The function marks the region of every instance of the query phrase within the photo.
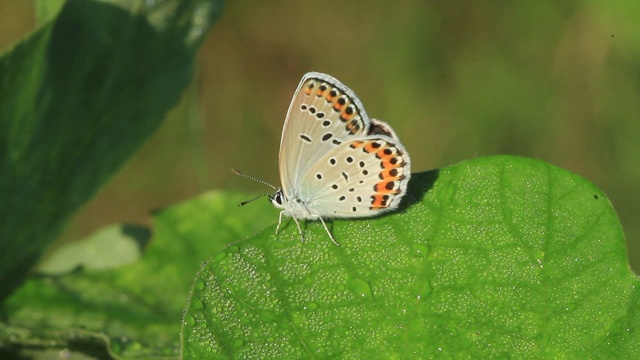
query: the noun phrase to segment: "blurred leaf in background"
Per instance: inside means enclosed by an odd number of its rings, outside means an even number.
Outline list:
[[[0,302],[18,286],[49,243],[55,239],[73,213],[96,193],[99,187],[108,180],[157,128],[170,108],[174,106],[191,79],[195,52],[219,11],[219,3],[201,0],[188,1],[166,1],[156,5],[140,3],[129,9],[98,1],[69,0],[48,22],[0,57],[0,175],[0,293]]]
[[[640,16],[640,3],[624,1],[598,2],[579,0],[560,2],[549,0],[526,3],[485,2],[460,5],[435,1],[394,3],[357,1],[329,3],[237,0],[229,2],[213,36],[209,37],[200,53],[197,80],[158,132],[75,219],[64,235],[65,239],[82,238],[108,224],[122,222],[149,223],[148,210],[173,204],[212,188],[262,191],[262,186],[239,180],[227,170],[233,167],[278,184],[277,160],[280,135],[287,107],[300,77],[310,69],[332,74],[356,91],[370,115],[391,123],[410,153],[426,147],[429,151],[412,160],[415,171],[437,168],[481,155],[512,154],[539,158],[586,177],[603,189],[616,207],[626,234],[632,268],[640,270],[640,223],[634,220],[639,210],[640,156],[640,101],[640,31],[636,21]],[[148,182],[151,177],[164,180]]]
[[[6,321],[0,324],[0,356],[2,348],[14,348],[19,355],[42,348],[57,348],[68,349],[75,355],[99,344],[107,349],[110,355],[117,358],[141,358],[178,357],[180,324],[194,276],[205,260],[229,243],[256,233],[273,221],[272,205],[266,201],[256,203],[249,207],[240,208],[236,205],[247,197],[236,194],[211,192],[181,204],[157,211],[154,217],[154,236],[149,240],[142,256],[135,263],[113,263],[119,250],[117,245],[127,241],[126,247],[143,245],[147,243],[144,229],[128,226],[110,226],[82,241],[62,247],[43,263],[37,276],[32,277],[8,299],[4,307]],[[61,269],[59,259],[62,255],[73,268]],[[103,243],[111,244],[111,248],[104,248]],[[90,255],[91,262],[83,260]]]
[[[266,2],[238,0],[229,3],[215,35],[205,44],[200,60],[201,95],[206,119],[200,138],[204,143],[211,187],[238,189],[256,185],[239,182],[223,170],[232,166],[274,183],[278,183],[277,160],[280,134],[289,101],[302,74],[310,70],[327,72],[351,87],[361,99],[369,115],[386,121],[394,128],[410,154],[421,152],[412,158],[414,171],[439,168],[481,155],[512,154],[538,158],[574,172],[594,182],[609,196],[621,219],[627,239],[632,267],[640,271],[640,226],[636,214],[640,212],[640,120],[640,31],[636,19],[640,18],[640,1],[595,2],[587,0],[519,2],[492,1],[465,3],[435,1],[409,2]]]

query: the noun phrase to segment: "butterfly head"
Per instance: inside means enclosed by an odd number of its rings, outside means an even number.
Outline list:
[[[268,197],[271,202],[275,207],[280,209],[284,209],[284,204],[285,200],[283,191],[281,189],[277,189],[273,196]]]
[[[264,181],[245,174],[238,171],[239,170],[231,169],[234,173],[240,176],[245,177],[271,187],[275,192],[273,196],[270,195],[270,192],[265,193],[255,197],[249,200],[241,202],[238,206],[242,206],[259,198],[267,195],[269,199],[275,207],[280,209],[284,209],[285,198],[282,189],[279,189],[272,185]]]

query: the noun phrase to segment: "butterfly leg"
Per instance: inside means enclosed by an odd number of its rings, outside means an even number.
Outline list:
[[[326,225],[326,224],[323,219],[323,218],[319,216],[318,218],[319,218],[324,228],[329,236],[331,240],[336,246],[340,246],[339,243],[336,242],[333,236]]]
[[[282,218],[284,211],[281,211],[279,215],[278,225],[277,225],[276,229],[275,234],[278,235],[279,229],[282,222]]]
[[[297,226],[298,231],[301,237],[301,240],[304,244],[304,238],[299,222],[297,218],[296,220],[296,217],[291,216],[295,222]]]
[[[293,216],[291,216],[296,224],[297,226],[298,231],[301,237],[301,241],[304,242],[304,238],[299,222],[297,218]],[[280,212],[278,223],[275,234],[278,235],[281,223],[282,223],[282,217],[285,212],[284,210]]]

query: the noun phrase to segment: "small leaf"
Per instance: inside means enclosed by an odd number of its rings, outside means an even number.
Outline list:
[[[93,270],[100,270],[116,268],[136,262],[141,255],[141,249],[151,235],[147,228],[128,225],[111,225],[100,230],[82,242],[76,242],[65,245],[59,249],[38,267],[38,272],[48,275],[62,275],[81,267]]]
[[[445,169],[413,175],[403,210],[375,219],[333,221],[333,234],[341,246],[334,246],[318,222],[307,223],[306,242],[301,244],[295,225],[289,220],[277,237],[272,226],[251,239],[237,242],[211,258],[196,278],[183,323],[182,352],[184,359],[219,358],[422,358],[438,356],[450,358],[612,358],[640,356],[640,339],[635,330],[638,323],[638,278],[630,272],[620,224],[606,196],[585,179],[540,161],[506,156],[474,159]]]

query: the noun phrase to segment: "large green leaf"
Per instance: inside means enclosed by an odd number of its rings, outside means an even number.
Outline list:
[[[457,358],[639,358],[640,338],[635,330],[639,321],[638,278],[629,270],[623,236],[617,217],[605,195],[585,179],[538,160],[503,156],[471,160],[445,169],[413,175],[403,210],[377,219],[333,221],[333,234],[341,246],[333,245],[319,223],[309,223],[303,244],[291,220],[277,237],[273,226],[252,238],[232,244],[208,261],[197,276],[183,323],[182,342],[184,359],[221,358],[414,358],[436,357]]]
[[[156,129],[191,79],[194,57],[200,43],[220,11],[220,2],[212,0],[133,2],[128,9],[100,1],[67,0],[58,15],[26,39],[0,57],[0,217],[0,302],[19,285],[48,243],[52,241],[75,210],[89,199],[106,180],[110,178]]]
[[[32,277],[5,303],[5,322],[0,328],[0,344],[25,349],[55,347],[83,350],[82,343],[106,342],[114,357],[177,356],[179,325],[189,288],[193,287],[182,330],[183,358],[250,357],[258,358],[397,357],[494,357],[603,358],[636,357],[640,351],[635,325],[638,321],[637,278],[629,272],[620,225],[605,195],[586,180],[540,161],[511,157],[480,158],[440,170],[413,175],[407,199],[400,212],[375,219],[333,221],[332,229],[341,246],[335,247],[319,223],[307,223],[303,244],[292,221],[284,222],[281,235],[274,235],[277,212],[267,201],[258,201],[239,209],[236,204],[247,196],[212,193],[156,213],[153,236],[140,260],[132,264],[112,264],[104,271],[88,263],[85,256],[72,255],[83,268],[65,275],[58,266],[55,254],[42,267],[57,275]],[[106,232],[86,240],[85,248],[99,264],[119,249],[97,251]],[[80,244],[61,249],[59,253],[82,253]],[[193,283],[193,276],[208,257],[208,261]],[[119,242],[126,238],[107,231]],[[273,225],[244,241],[268,224]]]

